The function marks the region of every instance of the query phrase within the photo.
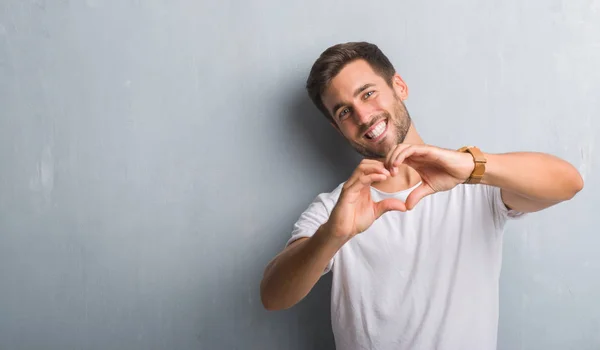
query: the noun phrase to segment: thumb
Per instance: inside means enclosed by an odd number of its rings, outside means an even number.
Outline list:
[[[405,212],[407,209],[405,203],[398,199],[394,198],[389,198],[375,203],[375,212],[376,218],[378,218],[385,213],[389,211],[395,210]]]
[[[408,196],[406,200],[406,206],[407,210],[412,210],[421,199],[425,197],[434,193],[436,192],[428,185],[424,183],[421,183],[421,185],[412,191]]]

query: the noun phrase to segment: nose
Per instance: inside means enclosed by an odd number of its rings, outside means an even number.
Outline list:
[[[354,115],[355,117],[355,122],[360,125],[363,124],[368,124],[372,118],[373,112],[371,108],[366,104],[362,104],[354,107],[355,111]]]

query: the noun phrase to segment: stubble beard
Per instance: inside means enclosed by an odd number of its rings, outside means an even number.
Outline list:
[[[389,151],[390,151],[397,145],[403,143],[405,139],[412,122],[409,113],[401,100],[396,95],[396,101],[393,112],[394,112],[394,116],[392,117],[389,112],[385,112],[373,118],[373,122],[361,129],[361,135],[375,123],[376,123],[383,119],[387,120],[388,124],[387,128],[393,127],[396,131],[394,135],[387,135],[386,138],[395,137],[395,138],[389,148],[381,151],[371,150],[365,145],[357,142],[350,142],[355,150],[365,157],[371,159],[382,159],[386,157]]]

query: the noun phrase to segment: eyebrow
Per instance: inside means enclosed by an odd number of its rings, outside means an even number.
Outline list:
[[[365,90],[375,85],[376,84],[370,83],[368,83],[356,89],[353,95],[355,97],[357,96]],[[337,103],[332,109],[332,115],[335,115],[335,113],[337,110],[345,105],[344,103],[340,102],[341,103]]]

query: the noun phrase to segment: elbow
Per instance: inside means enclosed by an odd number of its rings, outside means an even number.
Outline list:
[[[570,200],[576,196],[579,192],[583,190],[584,186],[584,181],[581,175],[578,171],[573,168],[573,173],[570,178],[566,187],[565,185],[566,191],[565,196],[565,200]]]
[[[576,170],[576,176],[578,187],[578,191],[581,191],[583,189],[584,185],[584,181],[583,177],[580,172]]]
[[[274,300],[274,299],[270,297],[264,286],[264,279],[261,283],[260,297],[263,308],[267,311],[277,311],[283,309],[283,308],[278,305],[277,304]]]
[[[263,277],[260,283],[260,298],[264,309],[268,311],[274,311],[278,309],[275,306],[272,301],[274,299],[270,296],[269,289],[270,269],[275,261],[272,260],[267,266],[263,274]]]
[[[260,296],[262,305],[265,310],[270,311],[276,311],[288,309],[292,307],[295,304],[290,302],[289,298],[284,297],[273,285],[267,278],[263,278],[260,285]]]
[[[262,305],[264,309],[268,311],[272,311],[276,310],[276,309],[269,298],[265,289],[265,282],[264,278],[262,282],[261,280],[260,292],[260,296]]]
[[[584,186],[584,182],[583,178],[579,172],[575,171],[574,179],[572,181],[572,194],[571,198],[572,198],[578,193],[583,190]]]
[[[277,311],[283,309],[277,307],[267,299],[263,298],[261,298],[262,303],[263,307],[266,311]]]
[[[582,177],[578,173],[578,178],[574,195],[583,190],[584,186],[584,181]]]
[[[261,301],[263,308],[267,311],[274,311],[276,310],[273,306],[269,301],[267,298],[266,299],[262,293],[261,294]]]
[[[269,292],[268,279],[265,272],[265,275],[262,280],[260,284],[260,294],[261,302],[263,306],[264,309],[268,311],[275,311],[281,309],[274,301],[274,299]]]

